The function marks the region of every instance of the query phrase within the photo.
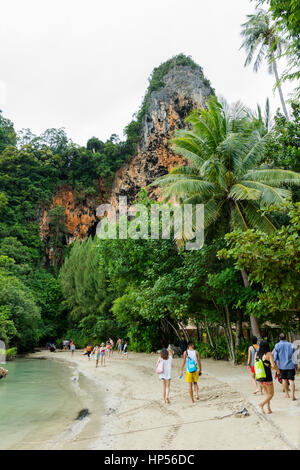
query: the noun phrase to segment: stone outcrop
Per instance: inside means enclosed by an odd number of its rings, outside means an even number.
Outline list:
[[[145,188],[158,177],[168,173],[170,169],[183,162],[181,157],[173,154],[169,147],[169,141],[175,130],[185,127],[184,120],[188,113],[194,109],[204,107],[209,95],[213,93],[208,81],[204,78],[201,70],[187,66],[175,66],[164,77],[164,86],[160,89],[151,93],[147,112],[143,119],[141,127],[141,136],[136,155],[127,163],[117,171],[109,196],[106,196],[103,184],[99,184],[98,197],[81,201],[75,197],[74,192],[70,186],[62,187],[54,197],[50,208],[58,205],[65,207],[66,223],[68,232],[65,243],[69,244],[77,238],[83,239],[95,231],[98,220],[96,214],[96,208],[100,203],[107,202],[117,208],[119,196],[127,196],[128,204],[132,203],[136,198],[141,188]],[[46,241],[49,228],[48,223],[48,208],[43,208],[40,214],[40,230],[41,238]],[[159,188],[146,188],[150,197],[157,200],[160,196]]]
[[[138,146],[137,155],[117,172],[111,193],[110,202],[113,206],[117,206],[118,196],[127,196],[129,204],[133,202],[141,188],[145,188],[157,178],[167,173],[175,166],[183,162],[180,156],[173,154],[169,147],[169,141],[175,130],[185,127],[184,120],[188,113],[194,109],[203,107],[208,97],[213,91],[198,69],[189,67],[175,66],[164,77],[165,86],[157,91],[153,91],[150,97],[149,109],[143,120],[141,131],[141,140]],[[148,188],[149,197],[157,199],[159,195],[158,189]]]
[[[41,239],[46,243],[49,231],[49,210],[54,207],[60,206],[65,208],[66,227],[67,229],[66,240],[66,244],[70,244],[78,238],[83,239],[87,238],[91,233],[95,233],[96,227],[98,221],[96,215],[96,208],[100,203],[104,202],[104,197],[105,191],[103,182],[99,181],[98,184],[98,193],[97,197],[90,198],[88,197],[81,201],[75,193],[73,189],[68,185],[61,187],[58,192],[54,196],[50,207],[45,207],[40,210],[39,218],[40,234]]]

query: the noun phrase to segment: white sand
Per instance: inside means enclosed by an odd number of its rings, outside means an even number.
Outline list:
[[[298,400],[293,402],[285,398],[280,385],[275,382],[275,395],[271,403],[273,414],[264,416],[260,414],[257,404],[262,398],[252,394],[253,388],[248,369],[244,366],[234,366],[224,361],[202,360],[203,375],[199,378],[200,401],[192,405],[188,393],[188,386],[183,379],[179,379],[181,359],[174,359],[173,378],[171,384],[171,405],[163,404],[161,384],[155,370],[157,355],[129,353],[129,360],[123,360],[115,351],[105,367],[96,369],[94,360],[90,361],[77,350],[72,358],[70,352],[51,353],[44,351],[39,353],[34,353],[34,357],[42,356],[71,361],[78,365],[78,370],[94,381],[95,385],[102,390],[105,403],[105,409],[100,429],[87,430],[73,439],[72,448],[89,449],[149,450],[158,449],[166,450],[195,449],[300,449],[300,376],[296,376],[296,387],[299,391]],[[249,412],[249,417],[225,416],[240,411],[245,406]]]

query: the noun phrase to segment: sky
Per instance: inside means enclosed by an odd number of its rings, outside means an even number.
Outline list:
[[[274,79],[263,66],[256,75],[251,66],[244,69],[245,51],[239,50],[241,43],[240,26],[246,19],[246,15],[254,11],[254,3],[249,0],[84,0],[10,0],[6,2],[1,0],[0,24],[0,108],[5,116],[13,121],[16,129],[29,128],[38,135],[48,128],[65,128],[69,138],[83,146],[92,135],[106,141],[113,132],[123,138],[123,130],[140,106],[148,84],[148,79],[154,67],[178,53],[189,55],[201,66],[217,93],[229,102],[240,100],[246,105],[254,109],[259,102],[263,107],[268,96],[274,113],[280,104],[277,92],[273,92]],[[286,97],[292,90],[291,84],[283,84]]]

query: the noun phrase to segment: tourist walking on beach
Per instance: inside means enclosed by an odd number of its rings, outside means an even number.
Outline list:
[[[183,356],[185,351],[187,350],[188,344],[183,334],[182,333],[181,338],[179,344],[179,346],[181,350],[181,355]]]
[[[293,361],[293,356],[296,351],[292,344],[287,341],[285,333],[281,333],[279,336],[279,342],[275,345],[274,354],[274,362],[278,365],[283,383],[283,387],[287,398],[290,398],[288,387],[288,382],[290,382],[291,393],[292,395],[292,400],[296,400],[295,395],[295,385],[294,381],[295,377],[295,365]]]
[[[122,339],[119,338],[117,341],[116,345],[117,343],[117,346],[118,354],[122,353]]]
[[[270,351],[270,347],[267,341],[264,340],[260,342],[258,351],[255,355],[255,361],[261,360],[262,361],[265,373],[265,377],[258,379],[263,387],[264,393],[264,399],[259,405],[263,414],[265,414],[264,407],[267,404],[267,412],[268,414],[272,413],[270,406],[270,403],[274,395],[274,389],[272,371],[273,367],[279,374],[279,369],[275,363],[272,352]]]
[[[105,360],[106,352],[106,348],[104,343],[101,343],[100,352],[100,357],[101,359],[100,366],[105,366]]]
[[[158,360],[156,366],[157,370],[156,368],[157,373],[159,373],[159,377],[162,382],[163,392],[163,398],[164,402],[170,404],[170,398],[169,400],[170,390],[170,384],[172,376],[172,358],[167,349],[162,349],[160,354],[160,358]]]
[[[255,387],[255,391],[253,393],[255,394],[259,392],[258,383],[255,378],[255,372],[254,367],[255,359],[255,355],[258,350],[257,338],[256,336],[252,336],[252,344],[253,345],[248,348],[248,367],[251,371],[251,375],[253,383]]]
[[[199,400],[199,390],[197,382],[200,374],[202,374],[200,357],[198,352],[194,348],[194,343],[189,340],[187,350],[184,352],[180,375],[181,379],[183,376],[183,371],[185,364],[187,364],[187,368],[185,380],[189,385],[189,391],[192,403],[194,403],[194,398],[193,391],[195,393],[196,400]]]
[[[110,337],[109,341],[111,346],[110,351],[111,355],[113,355],[114,342]]]
[[[92,349],[92,347],[89,343],[86,347],[86,349],[89,362],[90,360]]]
[[[75,350],[75,345],[72,339],[70,343],[70,349],[73,357]]]
[[[111,345],[109,339],[106,343],[106,351],[108,359],[110,357],[111,349]]]
[[[100,357],[100,347],[98,343],[94,348],[92,352],[92,354],[94,355],[96,362],[96,366],[95,366],[97,369],[99,361]]]
[[[126,340],[123,348],[123,354],[122,359],[124,358],[128,359],[128,343]]]

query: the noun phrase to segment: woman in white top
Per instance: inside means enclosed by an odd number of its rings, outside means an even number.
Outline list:
[[[169,354],[168,350],[166,349],[162,349],[161,353],[156,366],[158,367],[159,363],[162,363],[163,367],[163,371],[159,375],[159,377],[162,381],[163,391],[163,398],[164,402],[169,404],[170,402],[169,396],[170,392],[170,386],[172,371],[172,358]]]

